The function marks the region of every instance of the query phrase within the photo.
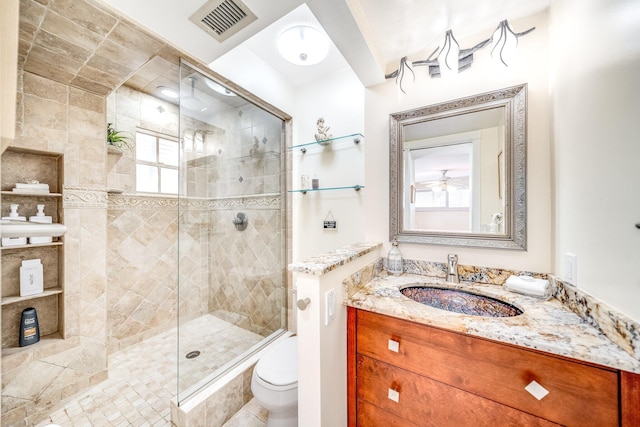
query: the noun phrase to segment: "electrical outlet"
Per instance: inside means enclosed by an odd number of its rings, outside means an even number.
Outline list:
[[[335,305],[335,287],[325,293],[325,308],[326,312],[325,321],[325,325],[329,325],[330,323],[335,317],[336,310]]]
[[[577,287],[577,255],[570,253],[565,253],[564,258],[564,272],[563,276],[564,281]]]

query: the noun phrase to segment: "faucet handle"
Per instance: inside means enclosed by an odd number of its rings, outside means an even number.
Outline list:
[[[459,278],[457,268],[458,256],[455,254],[448,254],[447,261],[447,270],[446,283],[459,283]]]

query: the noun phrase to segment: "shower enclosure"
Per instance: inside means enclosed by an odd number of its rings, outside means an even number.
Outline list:
[[[180,66],[180,160],[177,169],[167,166],[166,171],[160,171],[160,182],[177,174],[179,178],[178,225],[178,402],[182,401],[260,347],[286,330],[286,263],[284,119],[252,103],[189,64],[182,62]]]

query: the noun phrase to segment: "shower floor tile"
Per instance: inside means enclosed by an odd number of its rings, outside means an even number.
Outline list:
[[[36,426],[40,427],[53,423],[64,427],[139,426],[171,426],[169,402],[177,393],[176,369],[178,357],[176,328],[143,341],[109,356],[109,378],[101,383],[63,401],[62,407]],[[230,360],[262,340],[261,336],[238,327],[211,315],[204,315],[180,327],[180,365],[181,387],[194,384]],[[261,427],[265,426],[266,413],[253,400],[225,425],[231,427],[241,425]],[[185,359],[184,355],[193,349],[202,352],[196,359]],[[248,424],[238,423],[240,417],[245,420],[250,420]]]

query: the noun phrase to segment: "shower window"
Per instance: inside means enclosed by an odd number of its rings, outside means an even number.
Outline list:
[[[140,131],[136,131],[136,190],[140,192],[153,193],[178,194],[179,152],[179,145],[177,140],[166,135]]]

